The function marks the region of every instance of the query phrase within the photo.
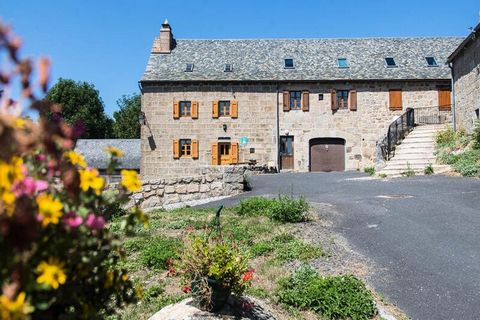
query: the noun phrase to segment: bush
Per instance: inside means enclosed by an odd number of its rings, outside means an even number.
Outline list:
[[[373,176],[375,173],[375,167],[365,167],[364,170],[364,172],[370,175],[371,176]]]
[[[429,164],[429,165],[425,167],[424,172],[425,175],[430,175],[434,174],[434,170],[432,164]]]
[[[480,120],[477,120],[472,134],[472,140],[473,140],[475,144],[474,143],[474,148],[479,149],[480,149]]]
[[[140,259],[143,265],[150,268],[157,269],[166,269],[168,261],[174,259],[178,258],[178,250],[182,247],[178,239],[162,236],[157,236],[148,241],[142,246],[140,255]]]
[[[274,220],[282,222],[289,222],[294,223],[308,221],[308,212],[310,207],[307,201],[302,197],[298,199],[294,199],[293,197],[285,195],[280,195],[278,199],[272,204],[269,217]]]
[[[299,268],[292,276],[280,280],[276,296],[281,303],[301,309],[314,311],[329,319],[371,319],[378,313],[371,293],[360,280],[351,275],[323,277],[319,276],[315,270],[307,266]]]
[[[239,205],[236,209],[237,214],[244,216],[269,216],[270,212],[272,206],[276,199],[269,199],[262,197],[252,197],[245,200],[242,200]]]
[[[451,145],[455,144],[456,136],[455,132],[452,127],[448,126],[445,130],[440,131],[436,134],[435,141],[438,145],[443,146]]]

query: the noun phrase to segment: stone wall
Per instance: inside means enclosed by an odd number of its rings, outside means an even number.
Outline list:
[[[244,191],[247,176],[255,174],[268,173],[270,169],[265,166],[215,166],[217,167],[199,168],[196,174],[189,177],[183,177],[163,179],[158,179],[143,181],[142,190],[132,195],[130,206],[135,202],[145,209],[183,203],[211,198],[236,195]]]
[[[283,83],[278,85],[273,83],[247,84],[166,84],[144,87],[142,98],[142,109],[145,113],[149,126],[142,126],[142,151],[141,172],[143,179],[150,180],[159,177],[174,177],[191,176],[199,168],[211,166],[211,144],[227,137],[232,142],[238,142],[242,136],[247,136],[250,141],[246,148],[239,148],[239,162],[252,161],[274,167],[278,166],[278,146],[277,135],[283,135],[287,132],[294,137],[294,171],[309,171],[309,140],[316,138],[342,138],[346,140],[346,170],[357,170],[373,164],[376,158],[375,146],[378,139],[385,134],[389,124],[404,111],[389,111],[389,90],[402,88],[403,109],[438,105],[438,86],[450,85],[448,80],[428,81],[368,81],[300,83]],[[357,111],[343,110],[331,111],[330,89],[357,89]],[[306,113],[298,109],[283,113],[282,90],[308,90],[310,110]],[[173,139],[197,139],[199,143],[199,159],[183,158],[173,160],[172,145]],[[199,114],[198,119],[185,118],[173,119],[172,106],[175,100],[199,101]],[[238,118],[223,117],[212,119],[212,100],[238,100]],[[277,102],[279,109],[279,132],[277,132]],[[224,123],[228,129],[223,129]]]
[[[454,76],[455,98],[456,119],[458,127],[466,129],[468,132],[472,132],[475,122],[478,118],[478,115],[475,111],[480,109],[480,38],[477,37],[459,53],[453,62]]]

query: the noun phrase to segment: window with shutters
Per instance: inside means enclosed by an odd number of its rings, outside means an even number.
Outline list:
[[[392,110],[402,110],[403,106],[402,99],[402,90],[400,89],[392,89],[390,90],[389,91],[389,109]]]
[[[190,117],[192,116],[191,101],[180,101],[179,103],[180,113],[180,117]]]
[[[338,109],[343,110],[349,109],[348,108],[348,103],[349,91],[347,90],[336,90],[336,96]]]
[[[300,110],[302,106],[301,103],[301,91],[291,91],[289,92],[290,104],[290,109],[293,110]]]
[[[219,116],[231,116],[231,112],[230,101],[219,101],[218,104],[219,112]]]
[[[192,153],[192,140],[190,139],[180,139],[180,144],[179,142],[180,150],[180,157],[191,157]]]

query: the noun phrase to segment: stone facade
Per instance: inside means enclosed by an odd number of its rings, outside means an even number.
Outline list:
[[[210,167],[211,161],[211,144],[225,138],[232,142],[238,142],[240,138],[245,136],[249,138],[248,146],[239,149],[239,162],[244,163],[252,161],[262,165],[278,168],[278,136],[287,134],[294,137],[294,171],[309,171],[309,141],[314,138],[341,138],[346,140],[346,170],[356,170],[373,164],[376,157],[375,149],[376,141],[385,134],[389,124],[397,117],[402,114],[402,110],[393,111],[389,109],[389,89],[402,88],[403,109],[438,105],[438,86],[449,85],[449,80],[426,81],[360,81],[338,82],[250,83],[192,83],[149,85],[143,85],[142,110],[145,114],[148,124],[142,127],[142,148],[141,173],[144,180],[188,176],[196,173],[198,169]],[[357,111],[343,110],[332,112],[330,89],[343,90],[357,89]],[[284,113],[282,95],[283,90],[309,90],[309,111],[293,110]],[[172,142],[176,139],[198,139],[199,159],[186,158],[173,159]],[[212,118],[212,104],[214,100],[238,100],[238,118],[224,117]],[[198,120],[189,117],[174,119],[172,114],[173,102],[182,100],[199,102]],[[319,95],[323,95],[322,101]]]
[[[452,62],[454,82],[456,121],[459,128],[463,128],[468,132],[472,132],[476,120],[479,119],[480,105],[480,23],[475,29],[471,36],[469,36],[454,54],[448,59]]]

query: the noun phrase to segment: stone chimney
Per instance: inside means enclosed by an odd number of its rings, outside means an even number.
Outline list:
[[[166,54],[171,53],[171,51],[174,47],[174,41],[172,31],[167,19],[166,18],[160,30],[160,36],[155,38],[154,41],[152,48],[151,53],[157,53]]]

